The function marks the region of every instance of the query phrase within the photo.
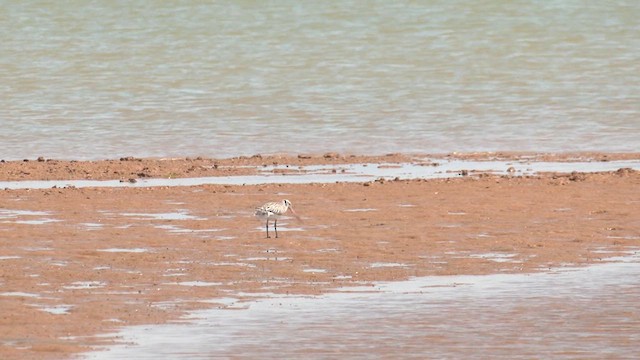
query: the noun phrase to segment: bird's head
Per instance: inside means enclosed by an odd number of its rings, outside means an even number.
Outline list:
[[[302,221],[302,220],[294,210],[290,201],[285,199],[284,201],[283,199],[283,203],[286,207],[287,205],[287,209],[290,210],[293,215],[294,215],[297,220]]]

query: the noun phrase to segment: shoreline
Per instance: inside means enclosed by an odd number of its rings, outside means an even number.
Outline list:
[[[640,171],[626,171],[521,177],[489,175],[454,178],[318,184],[211,185],[146,188],[66,188],[5,190],[0,193],[0,218],[3,236],[0,241],[0,299],[5,310],[0,348],[0,358],[64,358],[116,340],[98,337],[122,326],[161,323],[176,319],[187,311],[224,305],[210,301],[239,293],[321,294],[336,288],[378,281],[396,281],[415,276],[537,272],[568,265],[585,266],[639,247],[640,231],[637,190],[640,186]],[[33,161],[0,163],[0,181],[15,176],[24,181],[55,176],[128,177],[147,166],[150,178],[170,173],[177,177],[195,177],[215,171],[237,175],[251,174],[252,167],[276,163],[296,166],[369,162],[380,163],[411,161],[419,156],[395,154],[381,157],[363,157],[330,154],[313,156],[259,157],[224,159],[130,159],[93,162]],[[285,219],[279,223],[280,238],[264,238],[264,224],[253,218],[252,209],[263,202],[289,198],[304,221]],[[640,154],[483,154],[454,155],[474,160],[494,158],[564,160],[586,159],[602,161],[640,158]]]
[[[449,160],[478,161],[495,161],[568,162],[584,161],[589,162],[603,162],[623,160],[640,160],[640,153],[607,153],[591,152],[567,153],[494,152],[479,152],[474,153],[424,154],[402,154],[396,153],[377,156],[369,156],[333,153],[286,155],[262,155],[244,156],[221,159],[197,157],[159,159],[128,157],[91,161],[63,160],[49,159],[45,157],[34,159],[14,160],[10,161],[0,160],[0,181],[47,180],[117,180],[128,181],[132,179],[159,178],[175,178],[255,175],[259,167],[279,165],[287,165],[293,168],[300,166],[369,163],[424,163],[431,160],[435,162]]]

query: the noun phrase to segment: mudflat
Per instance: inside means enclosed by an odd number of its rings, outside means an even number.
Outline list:
[[[128,156],[116,159],[93,161],[57,160],[44,157],[10,161],[0,160],[0,181],[43,180],[114,180],[129,181],[148,178],[179,178],[250,175],[258,173],[261,167],[281,165],[286,167],[278,169],[281,173],[296,172],[298,167],[312,165],[330,165],[363,163],[382,164],[407,162],[422,163],[431,158],[441,160],[455,159],[464,160],[493,160],[560,161],[566,162],[581,161],[604,162],[618,160],[640,160],[640,153],[563,153],[559,154],[503,152],[479,153],[421,154],[416,155],[392,153],[382,156],[369,156],[332,153],[290,156],[264,155],[243,156],[225,159],[214,159],[198,157],[187,158],[148,159]]]
[[[127,325],[160,323],[178,318],[188,310],[217,306],[215,299],[246,293],[320,294],[342,286],[389,280],[402,280],[413,276],[544,271],[553,267],[590,264],[640,248],[640,172],[629,169],[598,173],[544,174],[524,177],[483,174],[448,179],[379,181],[322,184],[212,185],[170,187],[66,188],[0,190],[0,358],[65,358],[115,340],[96,336]],[[123,181],[146,177],[187,177],[252,174],[257,166],[276,164],[302,165],[359,162],[381,163],[409,161],[410,156],[394,154],[381,157],[363,157],[326,154],[318,156],[270,157],[259,156],[231,159],[124,159],[87,162],[74,162],[43,159],[0,163],[0,180],[93,179],[119,179]],[[264,202],[289,199],[301,220],[285,217],[278,222],[279,237],[265,238],[265,223],[253,217],[253,209]],[[639,158],[624,154],[590,154],[599,160]],[[542,155],[538,157],[566,160],[572,156]]]

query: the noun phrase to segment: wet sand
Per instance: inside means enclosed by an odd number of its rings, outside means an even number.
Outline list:
[[[279,169],[281,173],[294,172],[299,166],[368,163],[418,163],[427,165],[423,159],[431,159],[435,161],[455,159],[481,161],[493,160],[560,161],[569,162],[580,161],[603,162],[618,160],[640,160],[640,153],[565,153],[561,154],[498,152],[481,152],[475,153],[428,154],[389,154],[382,156],[368,156],[333,153],[318,155],[310,155],[302,154],[295,156],[262,155],[258,154],[248,157],[243,156],[227,159],[192,158],[146,159],[131,157],[110,160],[90,161],[57,160],[44,157],[10,161],[0,160],[0,181],[43,180],[114,180],[129,181],[148,178],[180,178],[249,175],[256,174],[259,168],[276,165],[287,165],[291,169]]]
[[[221,306],[209,300],[242,293],[321,294],[335,288],[377,281],[406,279],[413,276],[536,272],[553,267],[591,264],[640,246],[640,171],[624,170],[603,173],[543,174],[524,178],[483,174],[451,179],[380,181],[362,183],[241,185],[206,185],[187,187],[124,188],[59,188],[35,190],[5,190],[0,193],[0,300],[2,307],[0,358],[63,358],[115,340],[96,336],[130,324],[155,324],[177,319],[187,310]],[[413,157],[395,154],[381,157],[361,157],[326,154],[317,156],[279,157],[258,156],[223,160],[203,159],[128,159],[92,162],[71,162],[46,159],[0,163],[0,180],[67,179],[133,179],[147,177],[186,177],[252,174],[257,166],[279,164],[299,165],[358,162],[407,162]],[[265,239],[264,224],[253,217],[253,208],[261,203],[288,198],[303,220],[284,219],[279,222],[279,238]],[[640,158],[629,154],[543,155],[533,157],[569,161],[578,157],[602,161]],[[478,158],[533,156],[517,154],[471,154],[454,156]]]

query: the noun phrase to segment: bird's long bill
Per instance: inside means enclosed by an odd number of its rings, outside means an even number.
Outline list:
[[[301,217],[296,213],[292,207],[289,207],[289,209],[294,216],[298,221],[302,221]]]

